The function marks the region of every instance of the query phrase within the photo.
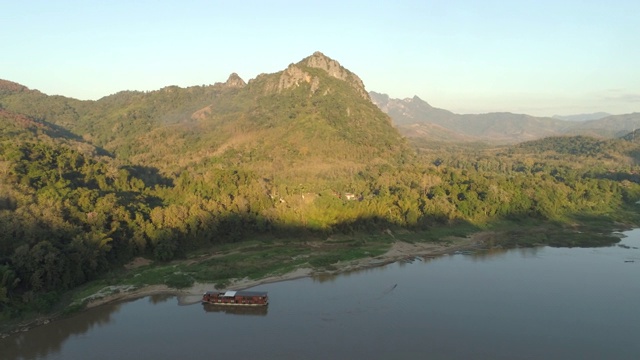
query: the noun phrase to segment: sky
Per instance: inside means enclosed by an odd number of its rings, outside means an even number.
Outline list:
[[[495,0],[296,1],[112,0],[108,1],[36,0],[0,0],[0,79],[10,80],[51,95],[62,95],[85,100],[96,99],[124,90],[156,90],[169,85],[190,86],[224,82],[233,71],[247,81],[260,74],[277,72],[319,50],[363,79],[366,90],[389,94],[393,98],[419,97],[434,106],[460,113],[479,113],[504,111],[542,116],[603,112],[622,114],[640,111],[640,0],[600,0]]]

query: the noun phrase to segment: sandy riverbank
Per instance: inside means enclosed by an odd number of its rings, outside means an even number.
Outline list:
[[[394,242],[391,247],[385,254],[372,258],[365,258],[347,262],[337,263],[332,267],[336,270],[319,272],[309,268],[301,268],[283,275],[266,277],[261,279],[234,279],[226,289],[242,290],[263,284],[292,280],[322,274],[335,274],[384,265],[398,261],[416,257],[431,258],[454,253],[455,251],[475,249],[481,247],[487,238],[493,236],[493,232],[479,232],[465,238],[447,238],[445,243],[408,243],[400,241]],[[181,305],[186,305],[200,302],[203,293],[215,289],[215,285],[211,283],[196,283],[187,289],[176,289],[170,288],[165,285],[154,285],[136,289],[129,286],[114,286],[108,287],[85,299],[87,309],[117,301],[131,300],[142,297],[161,294],[176,295]]]

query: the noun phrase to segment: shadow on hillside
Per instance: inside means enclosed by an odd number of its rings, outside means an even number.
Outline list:
[[[95,150],[95,154],[100,156],[104,156],[112,158],[115,156],[112,153],[103,148],[87,142],[82,137],[59,125],[48,122],[43,121],[46,125],[44,133],[52,138],[67,140],[78,142],[84,144],[91,147]]]
[[[157,185],[161,185],[170,187],[173,186],[173,180],[160,174],[157,168],[147,166],[137,165],[129,165],[121,167],[126,170],[133,176],[142,180],[147,188],[151,188]]]
[[[612,171],[607,173],[600,173],[593,176],[594,179],[604,179],[616,181],[624,181],[624,180],[636,183],[640,183],[640,174],[635,173],[615,171]]]
[[[631,150],[626,153],[626,155],[630,157],[634,160],[634,164],[636,165],[640,164],[640,150]]]
[[[127,207],[129,205],[133,203],[138,203],[142,202],[150,208],[158,207],[163,205],[163,202],[161,198],[157,196],[147,195],[142,195],[138,192],[134,191],[117,191],[116,194],[118,198],[118,205]],[[145,198],[141,201],[141,197]]]
[[[48,123],[50,130],[46,130],[47,136],[48,135],[55,138],[61,138],[78,141],[83,141],[83,139],[79,136],[64,128],[58,125],[54,124]]]

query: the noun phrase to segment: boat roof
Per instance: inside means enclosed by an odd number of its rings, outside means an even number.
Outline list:
[[[237,291],[237,295],[244,296],[267,296],[267,292],[265,291]]]
[[[244,296],[248,296],[252,297],[259,296],[267,296],[268,292],[264,291],[251,291],[241,290],[239,291],[229,290],[224,292],[214,291],[208,291],[204,294],[217,294],[225,297]]]

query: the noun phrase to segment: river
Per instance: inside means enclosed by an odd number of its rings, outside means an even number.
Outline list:
[[[252,289],[270,292],[269,308],[250,310],[196,305],[180,306],[174,296],[156,296],[103,306],[0,340],[0,359],[187,359],[206,358],[320,359],[640,359],[640,229],[626,232],[620,244],[599,248],[529,248],[469,255],[455,254],[429,260],[417,259],[410,263],[398,263],[332,277],[307,278],[258,286]]]

